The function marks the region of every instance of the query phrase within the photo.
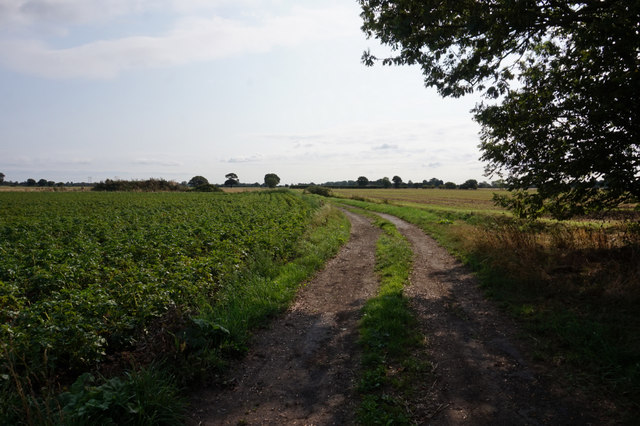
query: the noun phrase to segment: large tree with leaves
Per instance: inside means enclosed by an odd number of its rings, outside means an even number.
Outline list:
[[[209,184],[208,180],[204,177],[199,175],[193,177],[189,180],[188,185],[192,187],[197,187],[203,185],[207,185]]]
[[[264,184],[270,188],[274,188],[280,183],[280,179],[278,175],[274,173],[267,173],[264,178]]]
[[[482,125],[481,140],[482,159],[487,162],[487,174],[503,176],[514,197],[502,201],[522,216],[535,217],[548,212],[560,218],[617,205],[622,201],[640,197],[640,133],[638,119],[640,92],[640,2],[625,0],[397,0],[393,1],[361,0],[364,33],[391,47],[393,55],[380,60],[387,65],[417,64],[423,69],[425,85],[435,87],[442,96],[456,97],[479,91],[486,99],[474,109],[475,119]],[[370,66],[379,60],[367,51],[362,60]],[[538,191],[525,191],[535,186]]]
[[[235,185],[239,184],[239,179],[236,173],[229,173],[225,175],[226,180],[224,184],[227,186],[233,187],[233,185]]]
[[[359,176],[356,181],[359,187],[365,187],[368,185],[369,181],[367,177],[363,176]]]

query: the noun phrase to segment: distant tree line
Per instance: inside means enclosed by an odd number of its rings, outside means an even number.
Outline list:
[[[445,182],[437,178],[426,179],[421,182],[414,182],[410,180],[405,183],[400,176],[395,175],[390,180],[387,176],[376,180],[370,180],[364,176],[359,176],[356,180],[334,181],[324,182],[321,186],[329,188],[347,188],[351,187],[368,188],[431,188],[454,189],[502,188],[504,187],[504,181],[500,180],[490,182],[479,182],[474,179],[470,179],[461,184],[457,184],[449,181]],[[317,185],[313,182],[308,184],[302,183],[292,186],[292,188],[304,188]]]
[[[162,179],[132,180],[107,179],[98,183],[76,182],[56,182],[44,179],[37,180],[30,178],[23,182],[17,182],[5,181],[5,173],[0,173],[0,185],[36,187],[89,187],[97,191],[184,191],[188,190],[212,192],[220,190],[220,185],[210,184],[207,178],[198,174],[187,181],[179,183]],[[419,188],[467,189],[490,188],[505,188],[505,183],[502,179],[490,182],[478,182],[474,179],[470,179],[461,184],[434,178],[420,182],[404,181],[400,176],[396,175],[391,178],[387,177],[371,180],[364,176],[359,176],[356,180],[330,181],[317,185],[313,182],[309,183],[298,183],[289,187],[303,189],[320,186],[330,188]],[[234,187],[261,187],[276,188],[280,183],[280,177],[274,173],[265,174],[263,183],[256,182],[252,183],[242,183],[236,173],[226,173],[223,186]]]
[[[108,179],[94,185],[92,189],[94,191],[122,191],[145,192],[156,192],[177,191],[181,191],[185,189],[183,186],[175,182],[162,179],[134,180],[114,180]]]
[[[56,182],[51,180],[43,179],[36,180],[32,178],[30,178],[24,181],[15,181],[5,180],[6,175],[4,173],[0,173],[0,185],[9,186],[41,187],[72,187],[91,186],[91,183],[83,182]]]
[[[209,192],[214,191],[220,191],[219,185],[210,184],[208,180],[204,177],[199,175],[192,178],[188,182],[184,181],[180,183],[163,179],[132,180],[112,179],[107,179],[98,183],[76,182],[57,182],[45,179],[37,180],[30,178],[22,182],[5,180],[6,175],[0,172],[0,185],[13,186],[38,187],[90,187],[94,190],[99,191],[182,191],[188,190],[205,191]],[[274,188],[280,184],[280,177],[274,173],[267,173],[264,178],[264,183],[241,183],[236,173],[226,173],[225,178],[224,185],[230,187],[265,187]]]

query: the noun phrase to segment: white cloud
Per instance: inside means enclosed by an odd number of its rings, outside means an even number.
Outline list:
[[[133,161],[134,164],[143,165],[165,166],[168,167],[179,167],[185,165],[181,162],[175,161],[150,158],[144,158],[138,159]]]
[[[394,144],[388,144],[386,143],[381,145],[373,147],[374,150],[396,150],[398,149],[398,145]]]
[[[216,16],[210,18],[194,17],[184,17],[177,21],[171,31],[161,36],[135,36],[109,40],[100,40],[69,48],[57,49],[38,39],[10,39],[0,40],[0,63],[14,70],[52,78],[111,78],[126,70],[181,65],[196,62],[210,61],[234,55],[266,52],[276,47],[295,46],[311,41],[338,38],[359,33],[358,22],[346,8],[326,9],[296,9],[289,15],[268,17],[254,24],[235,19],[228,19]],[[110,13],[129,13],[121,2],[114,2]],[[44,11],[45,7],[40,14],[64,14],[64,8],[60,5],[53,11]],[[74,8],[74,13],[89,20],[90,13]]]
[[[255,4],[257,0],[0,0],[0,23],[17,27],[28,27],[49,26],[61,28],[77,25],[84,25],[99,22],[106,22],[111,19],[121,16],[163,11],[173,13],[186,14],[206,10],[214,10],[219,7],[231,4]]]
[[[153,3],[151,1],[135,0],[3,0],[0,4],[0,23],[16,27],[46,26],[62,28],[70,25],[85,24],[97,21],[104,21],[117,16],[139,12]]]
[[[56,167],[63,168],[71,166],[80,166],[93,164],[94,160],[90,158],[48,158],[25,156],[7,156],[0,161],[0,166],[5,167],[19,168],[48,167]]]
[[[403,177],[422,180],[425,173],[433,173],[448,179],[460,180],[465,176],[480,176],[482,167],[479,161],[477,124],[472,122],[439,120],[403,121],[394,121],[370,123],[353,123],[343,126],[305,133],[248,135],[247,139],[262,142],[261,164],[286,165],[297,169],[296,173],[301,175],[301,170],[313,180],[329,179],[327,166],[315,166],[331,164],[331,175],[347,178],[351,173],[368,175],[373,173],[388,174],[402,170]],[[305,146],[308,139],[313,139],[313,145]]]
[[[443,164],[440,162],[430,162],[432,163],[424,164],[423,167],[426,168],[438,168],[442,166]]]
[[[257,162],[262,160],[264,156],[260,155],[253,155],[251,156],[235,157],[224,160],[224,162],[231,163],[240,163]]]

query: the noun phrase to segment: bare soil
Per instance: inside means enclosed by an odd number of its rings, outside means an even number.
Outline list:
[[[379,232],[366,218],[346,212],[352,224],[351,239],[317,276],[300,291],[292,307],[266,329],[256,332],[248,356],[226,375],[225,384],[193,395],[191,424],[210,425],[263,424],[341,425],[354,423],[358,400],[355,388],[360,363],[357,326],[360,310],[366,300],[375,295],[378,285],[374,271],[375,247]],[[418,228],[392,216],[381,215],[395,224],[411,243],[414,251],[414,266],[406,292],[428,342],[425,355],[434,366],[434,372],[425,378],[425,391],[411,409],[418,424],[453,425],[567,425],[599,423],[579,404],[549,377],[546,369],[527,359],[524,343],[518,339],[518,328],[492,304],[482,297],[476,280],[458,261]]]

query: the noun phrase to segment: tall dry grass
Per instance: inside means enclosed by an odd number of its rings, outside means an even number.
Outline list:
[[[554,285],[554,292],[562,291],[608,297],[640,300],[640,227],[635,223],[622,223],[615,226],[600,226],[555,224],[522,224],[511,221],[496,222],[486,227],[469,227],[464,230],[465,251],[470,253],[473,258],[519,280],[540,286]]]
[[[471,264],[478,270],[487,293],[520,320],[532,338],[535,356],[558,366],[561,374],[569,376],[577,386],[594,394],[608,395],[617,407],[616,417],[623,419],[640,408],[640,290],[640,226],[636,223],[621,223],[614,226],[597,226],[554,224],[521,224],[506,221],[483,227],[464,226],[459,239],[463,242],[465,255]]]

